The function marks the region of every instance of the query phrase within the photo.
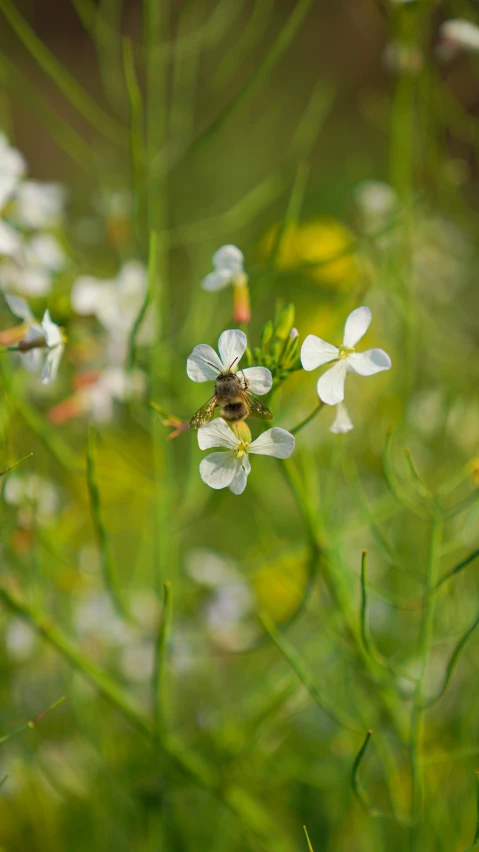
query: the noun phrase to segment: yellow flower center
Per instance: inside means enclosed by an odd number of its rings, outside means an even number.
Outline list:
[[[355,349],[353,348],[349,348],[342,346],[339,349],[339,354],[338,356],[339,360],[343,360],[347,358],[350,354],[354,353]]]
[[[247,455],[248,446],[249,442],[243,441],[238,445],[238,446],[235,451],[235,453],[236,457],[240,459]]]

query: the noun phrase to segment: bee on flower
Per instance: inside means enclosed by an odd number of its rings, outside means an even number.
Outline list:
[[[268,368],[259,366],[240,369],[239,363],[247,348],[247,338],[244,332],[238,329],[223,331],[218,341],[219,356],[208,344],[197,345],[187,360],[187,376],[195,382],[215,381],[215,393],[195,414],[190,421],[190,427],[195,429],[212,420],[216,407],[220,407],[221,416],[226,420],[233,422],[242,420],[249,416],[268,420],[273,418],[268,408],[253,396],[253,393],[261,395],[269,392],[272,387],[272,374]]]
[[[214,254],[212,259],[214,270],[204,278],[201,285],[203,289],[210,292],[223,289],[229,285],[233,286],[234,300],[233,319],[239,323],[249,323],[251,316],[248,283],[248,278],[244,269],[244,255],[235,245],[224,245]]]
[[[247,484],[247,478],[251,470],[250,454],[267,455],[282,459],[288,458],[294,450],[295,440],[292,434],[281,428],[275,427],[264,432],[252,442],[249,427],[243,422],[234,425],[234,430],[220,417],[212,422],[200,427],[198,431],[198,442],[200,449],[204,450],[216,447],[224,447],[227,452],[215,452],[204,458],[200,464],[200,476],[205,483],[214,489],[228,488],[236,495],[243,493]]]

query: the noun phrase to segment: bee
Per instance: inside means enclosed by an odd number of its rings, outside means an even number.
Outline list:
[[[215,408],[220,407],[220,416],[230,422],[238,422],[250,416],[269,421],[273,416],[269,409],[248,391],[248,381],[242,372],[235,373],[231,371],[234,362],[227,370],[218,374],[216,379],[214,395],[194,414],[189,423],[190,428],[196,429],[212,420]]]

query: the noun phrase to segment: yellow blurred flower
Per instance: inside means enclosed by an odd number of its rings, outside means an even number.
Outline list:
[[[281,623],[290,619],[301,606],[308,585],[311,554],[306,547],[278,554],[278,556],[263,564],[251,577],[251,584],[256,596],[258,604],[258,610],[266,613],[277,623]]]
[[[354,241],[354,235],[345,225],[331,217],[322,217],[305,223],[290,225],[282,238],[277,259],[277,267],[284,270],[300,268],[309,264],[319,264],[303,271],[317,283],[326,285],[335,289],[348,290],[357,282],[360,275],[360,268],[356,252],[349,250]],[[280,225],[278,223],[271,227],[266,233],[261,242],[261,254],[267,257],[273,249]]]

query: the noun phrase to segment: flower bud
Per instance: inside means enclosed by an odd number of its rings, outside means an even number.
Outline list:
[[[295,309],[292,303],[282,310],[279,316],[276,328],[276,337],[280,340],[284,341],[287,339],[294,324],[295,316]]]
[[[250,443],[252,439],[251,433],[249,428],[247,424],[243,421],[238,421],[231,424],[230,423],[230,427],[237,438],[240,442]]]
[[[246,276],[244,275],[238,281],[238,283],[235,282],[233,288],[233,317],[235,322],[240,323],[249,323],[251,316],[249,290]]]
[[[260,337],[260,341],[261,349],[264,351],[266,347],[270,342],[272,338],[273,334],[273,325],[272,321],[268,321],[265,325],[261,333]]]

